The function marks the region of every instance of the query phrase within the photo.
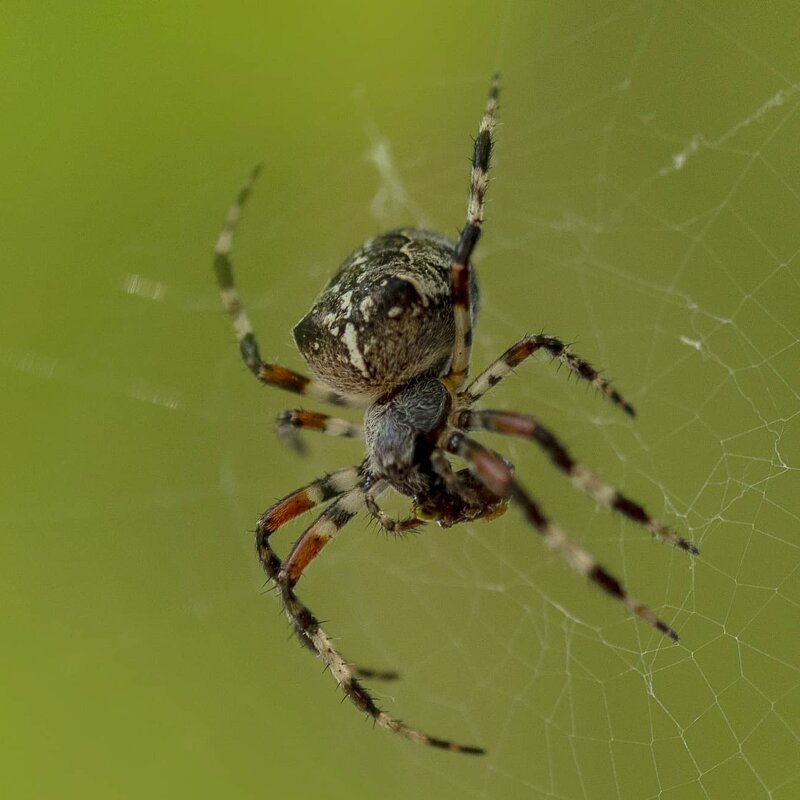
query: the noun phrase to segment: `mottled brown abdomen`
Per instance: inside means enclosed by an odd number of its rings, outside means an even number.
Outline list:
[[[450,285],[450,271],[455,245],[438,233],[416,229],[403,229],[389,232],[370,240],[346,259],[308,313],[295,327],[293,333],[299,350],[315,374],[338,392],[372,401],[417,375],[433,371],[439,373],[446,367],[453,347],[454,327]],[[477,309],[477,287],[472,284],[473,307]]]

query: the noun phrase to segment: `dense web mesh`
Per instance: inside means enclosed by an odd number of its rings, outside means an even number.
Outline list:
[[[791,70],[800,18],[789,4],[782,18],[686,3],[596,3],[583,19],[539,17],[534,3],[509,2],[469,75],[432,80],[421,96],[438,106],[452,93],[471,98],[469,110],[424,122],[425,136],[400,138],[379,102],[364,89],[350,99],[356,136],[362,135],[365,158],[324,164],[326,185],[337,189],[335,204],[321,191],[302,210],[306,221],[325,217],[326,231],[371,218],[374,232],[411,221],[453,234],[463,218],[469,134],[475,134],[490,71],[501,68],[505,85],[485,233],[477,262],[484,293],[473,358],[478,369],[526,332],[542,330],[575,342],[575,350],[609,371],[640,414],[633,423],[542,361],[524,366],[481,405],[532,412],[563,438],[573,454],[694,542],[702,552],[697,559],[653,542],[647,533],[576,494],[531,445],[483,438],[514,460],[520,477],[549,513],[682,635],[677,645],[638,623],[547,551],[512,509],[501,520],[413,536],[408,544],[381,542],[356,522],[318,561],[301,594],[331,625],[348,657],[402,672],[402,683],[375,689],[388,710],[438,735],[485,746],[489,755],[466,764],[398,744],[397,796],[411,796],[422,780],[432,796],[582,798],[796,797],[800,792],[800,515],[798,469],[800,462],[800,170],[800,65]],[[81,382],[207,423],[211,414],[178,378],[143,379],[103,366],[92,373],[40,356],[6,350],[5,365],[42,378]],[[260,321],[291,303],[297,315],[333,268],[329,251],[325,263],[309,267],[307,295],[300,299],[285,268],[260,279],[245,276],[244,296]],[[241,427],[222,444],[220,488],[237,510],[270,499],[250,462],[239,454]],[[123,294],[209,320],[219,305],[212,289],[182,298],[152,272],[121,277]],[[358,460],[358,448],[314,442],[315,461],[286,468],[292,480]],[[257,241],[243,242],[242,264],[299,210],[275,203]],[[352,176],[369,169],[376,188],[371,199],[339,192]],[[227,360],[213,380],[220,385],[231,376]]]
[[[520,475],[550,511],[682,633],[676,647],[630,620],[541,549],[516,519],[461,531],[463,537],[426,535],[382,571],[376,590],[405,598],[404,611],[379,631],[356,601],[345,610],[371,631],[372,651],[411,667],[417,702],[402,690],[392,693],[410,714],[440,720],[489,747],[488,768],[480,777],[436,764],[429,779],[469,797],[712,797],[734,790],[742,797],[791,797],[800,790],[798,603],[799,314],[800,188],[800,85],[781,72],[764,40],[739,38],[751,20],[735,20],[727,27],[697,6],[618,5],[581,28],[558,31],[530,60],[502,57],[529,12],[512,4],[499,48],[506,86],[494,181],[480,261],[485,300],[475,354],[482,365],[531,327],[569,338],[579,331],[576,350],[612,368],[642,415],[632,426],[543,364],[525,369],[485,405],[529,410],[544,419],[593,467],[689,535],[703,552],[697,561],[654,544],[640,531],[574,497],[538,455],[518,443],[494,443],[514,458]],[[382,226],[410,216],[424,223],[439,217],[424,205],[427,186],[455,183],[454,172],[418,163],[370,121],[363,124],[379,179],[371,209]],[[590,53],[615,51],[611,65],[592,73]],[[376,556],[354,551],[336,557],[363,559],[363,572],[377,568]],[[416,644],[403,654],[396,643],[408,635]]]

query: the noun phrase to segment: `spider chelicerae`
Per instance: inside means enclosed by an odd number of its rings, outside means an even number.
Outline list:
[[[298,430],[319,431],[335,436],[365,438],[366,456],[360,464],[334,471],[288,494],[261,514],[256,529],[256,551],[267,575],[276,585],[289,621],[300,642],[322,660],[352,703],[382,726],[415,741],[456,752],[480,754],[484,749],[430,736],[382,711],[362,683],[363,678],[390,678],[394,674],[356,668],[345,659],[294,590],[304,570],[334,536],[363,508],[387,531],[400,533],[434,520],[442,527],[500,515],[511,500],[548,546],[561,554],[575,571],[593,581],[642,620],[675,641],[678,634],[623,588],[586,550],[548,517],[515,476],[511,463],[471,437],[471,432],[487,432],[534,441],[575,486],[602,505],[620,512],[662,540],[696,555],[694,546],[578,462],[560,441],[533,416],[515,412],[472,408],[474,404],[526,359],[542,349],[632,417],[634,409],[604,377],[560,340],[544,334],[523,336],[478,376],[467,382],[479,294],[470,259],[481,234],[499,91],[499,77],[494,77],[474,145],[466,223],[455,244],[438,233],[414,228],[394,230],[369,240],[345,260],[304,318],[293,328],[294,340],[316,379],[262,360],[252,328],[234,283],[231,250],[234,231],[260,168],[254,169],[230,210],[215,248],[215,269],[223,303],[231,318],[245,364],[261,383],[334,405],[366,409],[362,426],[314,411],[295,409],[278,415],[278,433],[287,443],[301,450]],[[297,540],[288,556],[282,560],[271,547],[271,534],[307,510],[328,502],[328,506]],[[389,487],[413,499],[413,515],[396,521],[378,506],[377,497]],[[467,465],[455,469],[451,456]]]

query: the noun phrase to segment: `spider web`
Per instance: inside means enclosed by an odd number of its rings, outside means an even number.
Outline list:
[[[99,202],[82,216],[71,201],[46,215],[56,243],[60,226],[82,232],[75,267],[61,283],[39,266],[60,261],[38,234],[25,243],[11,281],[29,280],[21,307],[39,297],[57,326],[69,297],[87,319],[75,342],[18,324],[0,353],[10,386],[28,410],[28,378],[45,399],[35,425],[20,434],[21,487],[5,515],[32,577],[8,559],[20,628],[48,642],[37,673],[28,654],[10,687],[33,675],[13,727],[34,757],[17,765],[26,787],[46,754],[54,782],[70,779],[84,797],[87,781],[71,761],[91,752],[91,775],[116,787],[161,766],[164,755],[147,749],[162,718],[164,752],[183,767],[178,795],[205,773],[174,741],[207,743],[232,776],[250,767],[263,788],[263,768],[243,745],[277,730],[285,747],[364,777],[367,796],[462,798],[794,798],[800,791],[800,621],[798,465],[800,461],[800,234],[800,76],[797,4],[720,10],[704,3],[591,3],[581,10],[510,0],[469,67],[403,84],[428,112],[422,119],[372,86],[338,99],[356,120],[350,157],[321,155],[307,174],[325,176],[323,185],[293,196],[289,170],[273,163],[282,202],[257,191],[239,244],[239,280],[258,332],[286,331],[333,265],[363,235],[412,221],[453,233],[465,214],[467,134],[475,131],[490,71],[502,70],[504,90],[486,228],[477,258],[483,296],[473,361],[479,369],[530,329],[558,335],[611,375],[640,414],[634,423],[543,361],[520,368],[481,404],[535,413],[585,463],[700,547],[694,560],[575,493],[533,445],[483,437],[514,461],[518,474],[546,511],[682,635],[677,645],[638,623],[544,548],[513,510],[498,520],[386,542],[355,521],[314,565],[300,592],[355,661],[401,671],[401,682],[372,687],[387,710],[432,733],[488,748],[483,759],[458,759],[380,735],[361,737],[355,712],[339,708],[305,652],[293,694],[316,704],[302,721],[280,714],[275,695],[292,680],[289,649],[264,636],[266,598],[254,620],[252,542],[243,532],[239,551],[230,540],[269,499],[321,471],[359,460],[358,444],[312,441],[313,460],[293,460],[268,439],[268,414],[291,403],[246,390],[209,276],[197,278],[208,249],[202,241],[170,272],[177,230],[195,230],[207,209],[167,169],[162,186],[173,216],[138,216],[120,187],[131,179],[127,158],[84,170]],[[44,561],[31,547],[43,525],[54,531],[70,525],[72,552]],[[232,40],[225,81],[225,101],[251,66],[238,28]],[[29,209],[18,197],[10,210],[37,219],[51,188],[51,162]],[[325,219],[324,240],[299,247],[290,223]],[[92,110],[104,76],[93,56],[80,74]],[[231,185],[221,180],[196,192],[215,216]],[[252,144],[252,90],[230,125]],[[88,252],[83,230],[101,231],[121,220],[131,225]],[[264,355],[297,367],[288,337],[277,334]],[[205,718],[197,703],[222,685],[226,712]],[[136,117],[119,124],[137,154],[142,131],[136,103],[124,103]],[[96,432],[85,420],[99,399],[117,421]],[[157,161],[140,167],[148,210],[157,192]],[[186,150],[186,125],[169,97],[164,119],[176,116],[175,152]],[[209,670],[207,684],[186,681],[186,651]],[[274,261],[298,266],[259,275],[253,266],[283,244]],[[57,161],[64,186],[80,179],[69,155]],[[25,581],[66,605],[37,606]],[[73,471],[61,464],[60,451],[82,454]],[[95,724],[76,734],[75,721],[88,713]],[[271,136],[277,123],[269,106],[262,123]],[[171,28],[154,30],[172,53]],[[328,718],[335,733],[313,745]],[[178,360],[166,341],[195,354]],[[64,430],[44,426],[63,411]],[[153,57],[153,83],[161,80],[162,62]],[[359,796],[351,785],[328,796]],[[207,152],[220,151],[216,126]],[[98,272],[76,280],[86,262]],[[232,723],[228,706],[246,709]],[[357,748],[340,731],[359,733]]]
[[[484,300],[474,359],[481,366],[532,327],[577,341],[575,350],[610,369],[641,414],[634,426],[544,364],[524,368],[482,404],[535,412],[592,468],[690,536],[703,552],[697,560],[651,542],[647,534],[574,496],[539,454],[516,442],[492,442],[513,457],[519,475],[556,518],[682,634],[676,646],[637,624],[576,577],[509,513],[502,521],[424,537],[385,556],[347,545],[335,558],[359,563],[371,596],[383,593],[402,599],[377,630],[363,593],[336,609],[367,631],[369,657],[402,666],[410,687],[386,690],[393,708],[488,747],[487,770],[479,773],[411,755],[415,786],[421,770],[437,791],[464,797],[793,797],[800,789],[798,528],[800,240],[796,223],[800,209],[800,83],[781,67],[779,30],[752,16],[724,18],[698,5],[608,4],[594,20],[565,19],[526,53],[511,31],[531,32],[537,14],[522,3],[509,7],[497,51],[506,84],[486,232],[479,258]],[[378,186],[370,209],[382,228],[410,217],[425,225],[442,221],[424,202],[432,185],[456,186],[463,176],[421,161],[373,122],[368,97],[359,101]]]

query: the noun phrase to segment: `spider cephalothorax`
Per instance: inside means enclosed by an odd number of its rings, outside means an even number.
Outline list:
[[[473,408],[474,404],[522,362],[542,349],[632,417],[633,409],[604,377],[557,338],[544,335],[525,335],[468,384],[473,327],[477,314],[478,291],[470,259],[481,233],[499,85],[495,77],[474,145],[467,220],[455,244],[437,233],[411,228],[399,229],[371,239],[347,258],[309,311],[294,329],[295,342],[317,379],[263,361],[249,321],[234,284],[230,255],[234,229],[259,169],[255,169],[231,209],[216,247],[215,267],[222,300],[231,317],[245,364],[261,382],[334,405],[366,408],[363,425],[297,408],[278,415],[278,433],[291,445],[300,448],[297,430],[321,431],[332,435],[364,438],[367,452],[363,463],[332,472],[287,495],[260,515],[256,530],[256,548],[263,567],[278,588],[288,618],[301,643],[321,659],[353,703],[383,726],[416,741],[457,752],[480,753],[484,750],[433,737],[403,723],[379,709],[360,680],[394,675],[358,669],[345,660],[294,590],[305,568],[334,536],[364,507],[388,531],[400,532],[433,520],[443,527],[471,520],[498,517],[510,502],[517,505],[530,525],[572,566],[648,624],[677,641],[677,633],[631,595],[585,549],[548,518],[518,480],[510,461],[471,438],[471,432],[482,431],[534,441],[574,485],[600,504],[624,514],[662,540],[696,555],[697,548],[572,458],[563,444],[531,415]],[[279,558],[270,544],[271,534],[303,512],[328,501],[328,506],[299,538],[286,558]],[[412,499],[413,515],[398,522],[380,509],[376,498],[389,487]],[[452,457],[466,465],[455,470]]]
[[[441,455],[437,444],[448,423],[448,418],[453,405],[451,395],[441,380],[433,375],[423,375],[415,378],[375,401],[366,411],[364,425],[367,453],[366,468],[373,481],[383,480],[400,493],[413,498],[415,518],[423,520],[435,520],[444,528],[457,523],[495,515],[507,505],[505,497],[496,495],[467,470],[451,473]]]

